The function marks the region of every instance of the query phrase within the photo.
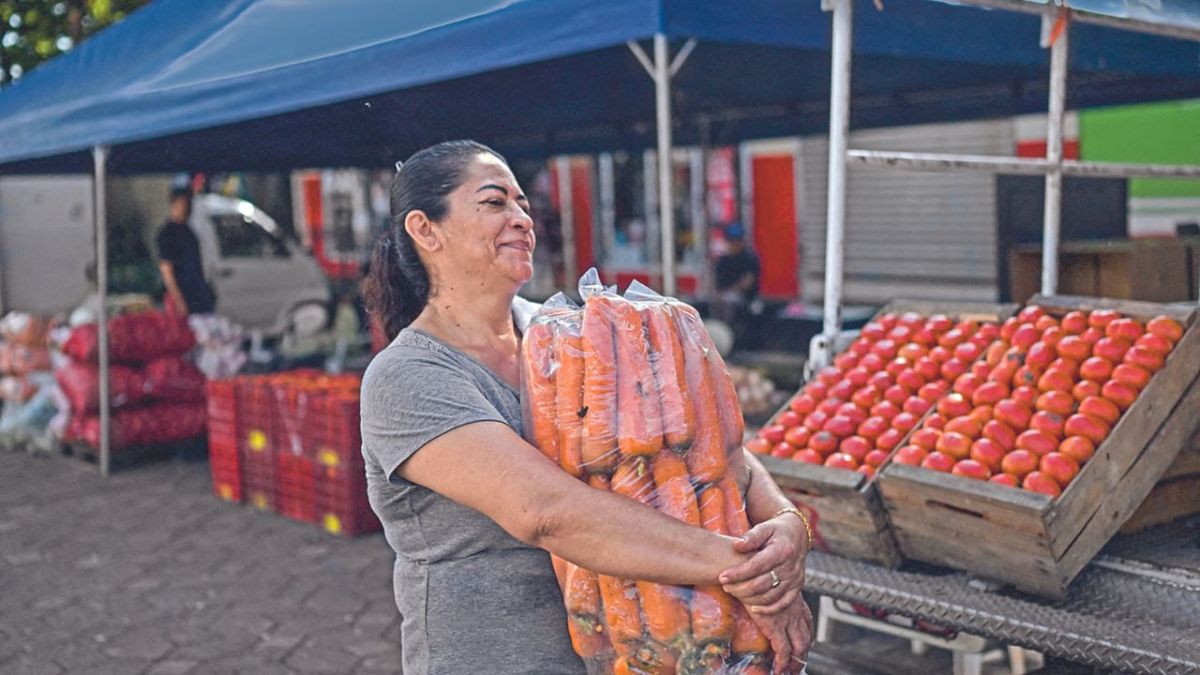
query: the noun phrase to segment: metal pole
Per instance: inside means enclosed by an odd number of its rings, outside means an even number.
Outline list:
[[[575,234],[575,225],[571,176],[571,162],[569,156],[558,156],[555,160],[557,187],[559,195],[560,225],[563,242],[563,267],[568,286],[577,282],[579,277],[577,266]]]
[[[844,268],[845,221],[847,202],[847,141],[850,117],[850,95],[853,7],[852,0],[827,0],[825,8],[832,11],[833,15],[830,121],[825,284],[824,291],[823,343],[810,350],[820,363],[827,363],[835,348],[834,341],[841,327],[842,295]]]
[[[1061,212],[1064,110],[1065,106],[1068,50],[1069,22],[1065,18],[1062,30],[1051,47],[1051,64],[1046,158],[1051,167],[1045,178],[1044,231],[1041,292],[1045,295],[1052,295],[1057,291],[1058,275],[1058,252],[1061,233]],[[1043,18],[1043,34],[1050,35],[1057,17],[1047,13]]]
[[[654,37],[654,73],[656,109],[657,138],[659,223],[661,238],[662,287],[664,295],[671,296],[676,295],[674,222],[672,172],[672,139],[670,93],[670,63],[666,36],[658,32]]]
[[[107,224],[106,201],[106,166],[109,149],[105,146],[95,146],[93,150],[94,168],[94,181],[93,185],[96,258],[96,278],[98,299],[97,324],[99,359],[100,469],[102,476],[108,476],[110,468],[110,430],[111,424],[110,405],[109,340],[106,309],[107,291]]]

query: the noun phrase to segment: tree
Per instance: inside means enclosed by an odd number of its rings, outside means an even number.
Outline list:
[[[129,13],[146,4],[150,0],[0,0],[0,86],[15,81],[42,62],[68,51],[94,33],[122,19]]]

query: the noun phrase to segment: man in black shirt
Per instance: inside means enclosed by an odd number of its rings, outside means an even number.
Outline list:
[[[724,236],[728,249],[717,261],[715,267],[715,277],[716,297],[713,306],[713,315],[731,327],[735,337],[735,343],[746,335],[746,324],[750,318],[748,308],[757,299],[761,272],[759,257],[746,246],[744,228],[736,222],[726,226]]]
[[[188,224],[191,213],[191,193],[185,189],[176,189],[171,194],[169,220],[160,231],[157,238],[160,260],[160,269],[166,291],[166,297],[182,314],[208,314],[214,312],[216,301],[215,294],[205,278],[199,243]]]

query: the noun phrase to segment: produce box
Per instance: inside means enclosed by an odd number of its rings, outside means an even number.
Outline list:
[[[243,496],[241,466],[238,448],[237,403],[237,389],[235,380],[211,380],[206,385],[207,426],[210,468],[212,475],[212,486],[214,495],[226,501],[241,502]]]
[[[314,495],[316,520],[321,527],[332,534],[348,536],[378,531],[382,528],[367,499],[365,468],[361,450],[359,401],[357,389],[350,391],[332,391],[313,400],[311,414],[305,425],[306,442],[313,449],[317,472]]]
[[[275,451],[280,444],[276,422],[274,391],[271,381],[266,377],[246,377],[238,379],[238,400],[239,454],[242,465],[244,494],[245,501],[261,510],[275,510],[277,501]]]
[[[1197,365],[1200,361],[1200,333],[1193,308],[1129,301],[1062,296],[1035,296],[1018,316],[1036,326],[1002,334],[1002,353],[988,382],[1011,380],[1011,397],[994,405],[996,426],[986,428],[981,438],[968,437],[971,458],[954,463],[954,474],[926,458],[920,468],[895,461],[881,471],[878,489],[903,556],[965,570],[1044,596],[1063,598],[1071,581],[1138,508],[1195,432],[1200,399]],[[940,434],[937,454],[959,455],[960,443],[944,444],[947,433]],[[1050,318],[1037,317],[1036,306],[1045,310]],[[999,445],[1000,457],[987,458]],[[1008,427],[1008,436],[993,432]],[[1156,337],[1145,338],[1146,326]]]
[[[772,455],[786,455],[788,448],[763,448],[761,438],[748,444],[787,495],[810,515],[817,547],[846,557],[864,560],[889,567],[897,567],[901,561],[900,553],[889,529],[884,508],[879,498],[873,471],[861,466],[858,471],[832,467]],[[902,398],[892,385],[903,387],[893,375],[887,388],[878,387],[889,401],[895,392],[895,407],[904,411],[889,418],[894,424],[875,438],[874,449],[885,454],[877,466],[886,466],[896,449],[902,447],[918,421],[933,413],[931,402],[949,391],[956,372],[968,370],[998,334],[996,323],[1012,315],[1017,306],[976,303],[943,303],[896,300],[879,311],[868,325],[878,325],[887,316],[918,315],[926,325],[930,317],[941,316],[934,324],[940,329],[915,341],[905,340],[896,346],[896,353],[918,358],[923,350],[936,351],[938,368],[912,380],[903,378],[908,388]],[[994,328],[975,332],[975,349],[964,354],[967,362],[948,355],[955,347],[945,348],[936,343],[961,321],[992,322]],[[786,417],[800,414],[808,408],[797,401],[815,388],[811,381],[777,413],[763,432],[794,426]],[[873,406],[856,390],[852,398],[860,398],[860,412],[875,417],[879,396],[872,397]],[[847,373],[854,368],[850,363],[855,346],[851,345],[834,363]],[[785,442],[798,449],[809,440],[792,431]],[[941,371],[945,361],[957,361],[957,366]],[[907,398],[918,398],[926,403],[914,405]],[[873,435],[859,426],[858,434]],[[863,327],[869,335],[874,329]],[[921,359],[912,358],[912,366]],[[915,352],[907,345],[917,345]],[[827,376],[818,373],[816,380]],[[870,462],[871,454],[862,459]]]
[[[1171,522],[1200,512],[1200,429],[1180,453],[1133,515],[1120,529],[1120,533],[1127,534],[1138,532],[1147,528]],[[1200,413],[1196,422],[1200,425]]]

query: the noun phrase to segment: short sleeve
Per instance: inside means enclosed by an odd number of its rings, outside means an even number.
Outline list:
[[[448,432],[468,424],[485,421],[506,422],[499,410],[485,395],[470,375],[449,361],[443,361],[434,353],[412,353],[418,350],[392,346],[380,353],[364,375],[361,396],[361,427],[363,447],[378,463],[386,476],[391,477],[397,468],[430,442]]]
[[[161,229],[157,237],[157,244],[160,259],[167,262],[177,265],[182,257],[181,244],[180,239],[170,224]]]

